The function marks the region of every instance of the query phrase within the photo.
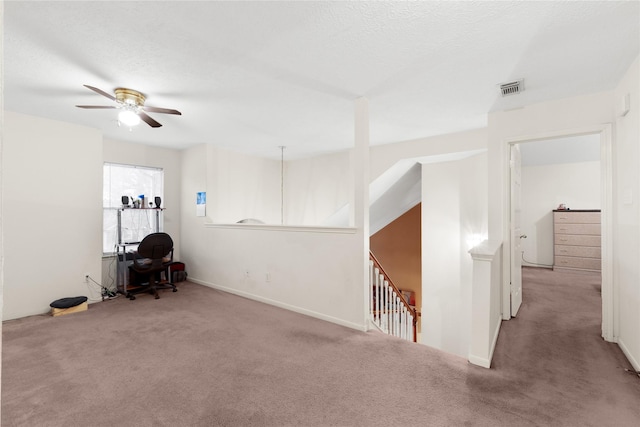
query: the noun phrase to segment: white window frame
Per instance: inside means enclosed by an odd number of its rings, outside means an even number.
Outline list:
[[[122,241],[139,241],[146,235],[156,230],[156,218],[158,218],[158,229],[163,230],[162,215],[156,216],[156,211],[152,209],[123,209],[122,196],[127,196],[135,200],[139,200],[139,196],[144,195],[145,207],[153,207],[154,199],[157,195],[164,200],[163,190],[164,186],[164,172],[162,168],[105,162],[103,166],[103,254],[108,255],[115,254],[118,241],[118,232],[117,221],[118,211],[122,210],[121,215],[122,227],[121,225]]]

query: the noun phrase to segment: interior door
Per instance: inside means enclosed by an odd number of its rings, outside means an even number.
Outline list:
[[[515,317],[519,309],[522,302],[522,257],[521,240],[524,236],[521,229],[521,155],[519,145],[513,144],[511,147],[510,170],[511,192],[511,208],[510,223],[511,235],[510,242],[511,246],[510,283],[511,317]]]

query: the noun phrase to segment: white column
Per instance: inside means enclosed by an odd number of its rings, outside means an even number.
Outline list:
[[[462,325],[470,314],[464,312],[462,301],[465,297],[461,282],[461,256],[464,251],[461,247],[460,178],[460,170],[457,162],[426,164],[422,166],[422,318],[422,344],[465,357],[468,350]]]
[[[4,319],[3,309],[4,305],[4,241],[3,204],[2,191],[0,194],[0,319]],[[5,129],[4,124],[4,113],[3,96],[0,96],[0,129]],[[3,164],[3,154],[4,132],[0,132],[0,164]],[[0,2],[0,22],[4,22],[4,2]],[[0,61],[0,81],[4,82],[3,65],[4,61]],[[0,168],[0,189],[4,189],[3,176],[3,168]],[[3,52],[3,37],[0,37],[0,52]],[[0,340],[0,355],[2,352],[2,340]],[[0,337],[2,333],[2,324],[0,321]],[[2,374],[0,370],[0,385],[1,383]]]
[[[364,305],[363,316],[365,325],[369,328],[368,316],[369,310],[368,291],[369,241],[369,114],[368,99],[359,97],[355,102],[354,113],[354,146],[351,159],[353,174],[353,191],[351,207],[350,224],[357,229],[357,233],[361,238],[361,266],[362,276],[360,282],[363,287],[362,291]]]

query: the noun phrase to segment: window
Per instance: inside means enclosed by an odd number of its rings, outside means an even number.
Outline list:
[[[114,253],[118,242],[118,228],[117,223],[118,211],[123,205],[122,196],[127,196],[136,200],[143,195],[146,203],[153,200],[157,195],[163,199],[163,170],[159,168],[142,167],[140,166],[105,163],[103,171],[103,253]],[[139,241],[148,234],[156,230],[156,211],[145,209],[128,209],[121,212],[121,222],[122,242]],[[162,230],[162,215],[159,215],[159,229]]]

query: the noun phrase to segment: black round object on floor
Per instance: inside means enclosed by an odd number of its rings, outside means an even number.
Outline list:
[[[72,297],[64,298],[53,301],[49,307],[62,309],[67,308],[74,307],[87,301],[88,298],[85,296],[80,296],[76,297]]]

